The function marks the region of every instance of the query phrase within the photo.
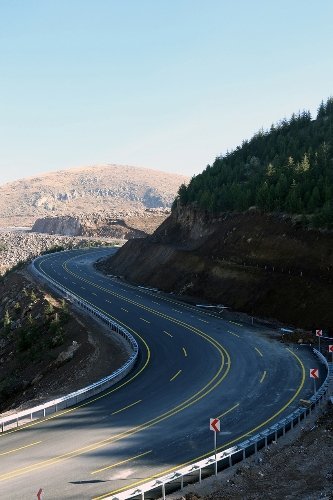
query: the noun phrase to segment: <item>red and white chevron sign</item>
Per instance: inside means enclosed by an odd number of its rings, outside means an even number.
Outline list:
[[[316,336],[319,337],[323,336],[323,331],[321,330],[316,330]]]
[[[210,418],[210,430],[216,432],[220,432],[220,420],[216,418]]]
[[[328,351],[331,353],[333,353],[333,345],[329,345],[328,347]]]
[[[317,368],[312,368],[314,369],[310,369],[310,378],[317,379],[319,379],[319,369]]]

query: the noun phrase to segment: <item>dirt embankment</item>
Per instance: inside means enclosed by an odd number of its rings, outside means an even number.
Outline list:
[[[184,490],[182,498],[176,493],[171,495],[169,499],[186,500],[276,500],[284,499],[293,500],[333,500],[333,467],[330,458],[333,445],[333,407],[331,404],[327,413],[307,425],[293,442],[289,442],[291,438],[287,435],[283,444],[279,441],[275,444],[270,445],[269,450],[259,453],[259,463],[255,463],[253,458],[231,469],[219,474],[217,478],[212,477],[203,481],[201,485],[191,485]],[[299,433],[298,428],[294,432]]]
[[[104,269],[132,281],[170,291],[202,298],[214,303],[222,303],[234,309],[261,317],[274,318],[289,324],[309,329],[317,327],[330,328],[333,324],[333,234],[304,229],[300,223],[280,216],[269,216],[252,211],[242,214],[228,214],[220,218],[212,219],[204,214],[187,209],[173,211],[171,215],[155,232],[152,236],[145,239],[129,241],[113,258],[103,264]]]
[[[79,389],[104,377],[122,365],[127,358],[126,349],[119,340],[110,334],[100,325],[70,309],[65,301],[54,298],[26,275],[16,272],[12,272],[0,280],[0,412],[32,406]]]

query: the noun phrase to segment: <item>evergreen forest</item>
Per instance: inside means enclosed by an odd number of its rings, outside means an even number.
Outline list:
[[[312,119],[310,112],[306,111],[293,114],[289,120],[284,119],[266,131],[261,130],[249,140],[244,142],[233,151],[219,157],[200,174],[192,178],[188,186],[181,185],[174,205],[194,205],[213,214],[217,214],[229,211],[244,211],[251,207],[255,206],[264,212],[276,212],[303,215],[302,219],[318,227],[333,227],[333,99],[331,96],[327,101],[320,104],[316,118]]]

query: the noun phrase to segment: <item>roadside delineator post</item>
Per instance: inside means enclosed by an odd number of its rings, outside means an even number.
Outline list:
[[[316,380],[320,379],[319,378],[319,369],[317,368],[314,368],[310,369],[310,378],[312,378],[314,383],[314,395],[316,395]]]
[[[37,493],[37,496],[38,500],[42,500],[43,496],[43,490],[41,487]]]
[[[323,335],[323,330],[317,330],[315,331],[317,338],[318,336],[318,351],[321,352],[320,343],[320,339]]]
[[[329,353],[331,353],[332,355],[332,362],[333,364],[333,345],[329,345],[328,348]]]
[[[220,432],[220,420],[217,418],[210,418],[210,430],[214,432],[214,444],[215,464],[215,475],[217,475],[217,432]]]

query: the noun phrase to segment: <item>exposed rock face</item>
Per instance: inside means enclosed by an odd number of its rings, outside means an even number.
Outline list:
[[[301,225],[285,217],[263,215],[255,211],[239,214],[227,214],[219,218],[213,219],[201,212],[191,209],[177,210],[147,239],[128,241],[113,258],[104,264],[109,272],[123,276],[132,281],[166,290],[205,298],[212,302],[225,304],[236,310],[263,317],[275,318],[294,325],[310,328],[320,324],[324,329],[333,325],[333,234],[303,229]]]
[[[53,234],[57,234],[67,236],[93,236],[107,238],[127,239],[144,237],[153,232],[165,219],[169,215],[169,210],[165,209],[161,210],[147,209],[146,211],[127,214],[122,218],[116,215],[112,217],[103,215],[98,213],[94,214],[84,214],[72,216],[45,217],[37,220],[32,227],[32,232]]]
[[[103,165],[59,171],[13,182],[0,186],[0,227],[15,226],[32,226],[36,219],[55,215],[59,216],[96,213],[117,215],[135,211],[142,211],[148,208],[166,208],[171,206],[180,185],[188,180],[186,176],[127,166],[111,165]]]

